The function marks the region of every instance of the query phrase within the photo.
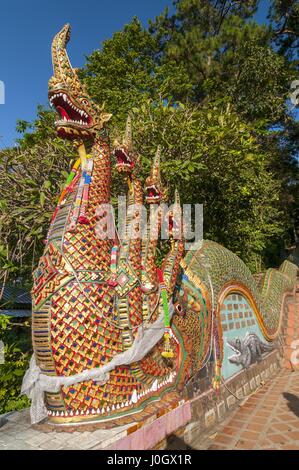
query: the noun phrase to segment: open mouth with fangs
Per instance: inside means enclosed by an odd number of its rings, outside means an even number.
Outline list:
[[[117,168],[120,170],[131,169],[134,167],[134,163],[133,162],[124,148],[117,148],[119,149],[115,149],[114,154],[117,160]]]
[[[58,134],[63,137],[75,137],[79,135],[89,134],[88,130],[92,124],[92,119],[84,110],[80,108],[76,105],[74,103],[65,92],[61,91],[51,92],[49,95],[49,99],[50,103],[60,115],[60,119],[55,122],[55,125],[58,131]]]
[[[147,201],[156,201],[160,200],[161,196],[161,194],[159,190],[157,189],[155,185],[151,185],[151,186],[146,187],[146,197]]]

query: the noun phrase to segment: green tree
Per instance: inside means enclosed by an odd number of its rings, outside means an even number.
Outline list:
[[[173,197],[174,188],[178,188],[183,203],[202,203],[204,207],[204,232],[205,236],[221,243],[235,252],[256,272],[263,267],[262,256],[275,237],[282,234],[281,212],[279,206],[279,196],[282,182],[276,180],[268,167],[269,155],[260,146],[251,126],[241,119],[228,104],[224,109],[222,102],[210,104],[209,107],[189,107],[179,104],[175,107],[166,104],[162,101],[159,103],[150,101],[133,110],[135,145],[142,158],[143,168],[143,179],[147,176],[157,144],[162,145],[162,175],[169,185],[169,194]]]
[[[31,343],[30,326],[28,321],[19,325],[15,325],[5,316],[0,315],[0,340],[4,344],[3,359],[3,364],[0,362],[0,414],[24,408],[29,405],[29,400],[24,396],[20,396],[20,392],[22,379],[28,366],[31,349]],[[20,330],[16,332],[16,328]]]
[[[294,237],[295,212],[298,205],[298,165],[296,161],[298,126],[289,108],[290,84],[296,76],[296,64],[289,52],[291,47],[278,50],[276,42],[278,29],[283,18],[290,14],[295,19],[298,2],[273,2],[270,12],[271,25],[259,25],[252,19],[259,2],[255,1],[205,0],[176,0],[174,13],[170,16],[167,10],[152,22],[148,30],[143,30],[137,19],[104,43],[102,50],[96,51],[88,57],[87,67],[82,73],[92,94],[100,101],[105,99],[103,89],[114,91],[105,100],[115,115],[111,125],[119,125],[128,111],[149,99],[158,103],[162,101],[175,107],[178,101],[191,109],[199,105],[203,111],[203,119],[206,119],[209,108],[216,101],[225,109],[228,104],[248,124],[252,137],[256,138],[267,156],[265,167],[278,183],[276,206],[284,223],[284,229],[277,238],[275,251],[277,256],[269,258],[269,262],[278,262],[281,247],[292,244]],[[147,77],[142,84],[135,77],[131,59],[133,55],[139,66],[146,63],[149,68],[140,67]],[[214,200],[221,206],[224,202],[214,190]],[[199,199],[201,195],[196,187],[193,199]],[[221,236],[216,239],[223,243],[228,243],[225,237]],[[174,165],[179,175],[184,169]],[[227,173],[233,163],[227,162]],[[103,69],[109,63],[109,72]],[[272,193],[271,184],[267,192]]]
[[[233,249],[256,270],[262,261],[267,264],[277,263],[281,248],[294,242],[298,204],[298,126],[288,106],[289,86],[295,75],[297,65],[295,55],[298,1],[273,1],[269,13],[270,25],[259,25],[252,19],[258,5],[258,1],[202,0],[176,0],[174,13],[170,15],[167,10],[144,29],[137,18],[103,43],[103,48],[92,53],[80,74],[93,98],[107,107],[114,115],[109,125],[112,136],[123,126],[128,112],[134,114],[137,145],[147,172],[156,145],[162,142],[164,155],[162,167],[171,190],[178,186],[183,202],[202,202],[205,206],[205,235]],[[33,125],[20,120],[17,127],[21,134],[19,147],[0,151],[0,179],[3,190],[0,201],[0,268],[2,276],[30,278],[30,273],[43,248],[42,242],[74,152],[70,144],[57,138],[53,126],[53,113],[40,109]],[[113,189],[120,189],[117,179]]]
[[[12,280],[21,276],[25,282],[31,284],[31,272],[37,261],[43,248],[43,243],[56,202],[59,191],[64,183],[69,165],[74,157],[73,147],[66,141],[57,138],[54,128],[54,116],[52,112],[39,109],[37,119],[32,126],[23,121],[18,123],[19,130],[23,132],[23,136],[19,140],[19,146],[15,148],[8,148],[0,152],[0,183],[1,187],[0,212],[0,282]]]

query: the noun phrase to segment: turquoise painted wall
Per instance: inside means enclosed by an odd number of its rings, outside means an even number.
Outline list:
[[[222,369],[222,375],[225,380],[231,377],[242,370],[242,365],[233,364],[229,361],[229,357],[236,354],[227,343],[227,340],[236,339],[236,338],[243,339],[247,333],[254,333],[265,343],[267,343],[261,331],[254,313],[249,304],[246,298],[239,294],[230,294],[224,301],[221,307],[221,313],[220,311],[223,334],[224,357]]]

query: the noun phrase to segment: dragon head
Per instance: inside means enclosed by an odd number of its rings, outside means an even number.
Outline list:
[[[153,163],[150,176],[146,179],[145,186],[145,199],[148,204],[158,204],[164,199],[164,195],[162,187],[160,172],[160,164],[161,148],[162,147],[158,146],[156,154]]]
[[[52,42],[52,47],[53,75],[49,81],[49,89],[48,94],[50,103],[60,115],[60,119],[54,122],[59,136],[63,138],[88,140],[94,138],[97,133],[111,117],[111,114],[105,113],[102,108],[91,100],[84,86],[79,79],[76,70],[72,68],[66,49],[70,36],[70,25],[66,24],[61,31],[57,33]]]
[[[227,342],[230,348],[236,352],[236,353],[240,353],[242,350],[242,344],[240,339],[238,338],[234,338],[236,339],[227,340]]]
[[[136,156],[133,151],[132,130],[131,116],[128,116],[126,124],[126,128],[125,133],[123,139],[117,137],[114,142],[114,149],[113,153],[115,157],[117,162],[116,167],[119,172],[130,173],[133,171],[137,160]]]
[[[227,340],[227,345],[234,351],[235,355],[228,358],[231,363],[236,363],[240,362],[238,360],[242,352],[242,343],[240,339],[238,338],[234,338],[236,339]]]

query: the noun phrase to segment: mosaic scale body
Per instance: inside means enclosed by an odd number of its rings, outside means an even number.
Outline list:
[[[45,251],[34,274],[33,299],[33,342],[36,361],[43,374],[62,377],[71,375],[108,364],[115,355],[132,348],[138,326],[154,322],[163,310],[163,305],[155,258],[156,242],[151,239],[102,239],[96,232],[102,228],[103,214],[98,211],[99,205],[110,203],[111,164],[109,144],[105,124],[111,117],[91,100],[70,63],[65,49],[70,30],[67,24],[54,38],[52,48],[54,74],[49,83],[49,99],[61,117],[56,124],[58,135],[64,138],[73,139],[78,148],[81,166],[75,165],[67,186],[60,198],[49,229]],[[49,421],[59,423],[113,420],[117,423],[131,415],[137,416],[144,409],[164,399],[170,392],[179,394],[189,379],[203,367],[208,358],[214,357],[215,378],[211,386],[220,387],[221,376],[228,377],[242,366],[241,361],[230,361],[225,350],[227,334],[254,333],[269,346],[279,332],[283,299],[285,295],[293,290],[296,267],[286,261],[279,270],[269,270],[259,285],[241,260],[225,248],[211,241],[204,241],[200,249],[184,254],[183,239],[173,239],[161,269],[168,300],[174,305],[167,348],[169,355],[165,354],[165,338],[158,342],[143,359],[133,364],[116,367],[110,374],[109,380],[102,384],[89,380],[62,387],[58,393],[44,393]],[[132,213],[135,204],[143,204],[143,189],[138,178],[138,164],[134,153],[129,119],[125,137],[116,142],[113,150],[120,176],[128,179],[127,223],[133,223],[133,230],[139,230],[139,214]],[[160,150],[158,150],[145,190],[145,202],[155,211],[163,197],[159,168]],[[92,143],[91,154],[86,155],[84,140]],[[237,345],[229,338],[234,354]],[[230,304],[235,305],[235,312],[229,312]]]

